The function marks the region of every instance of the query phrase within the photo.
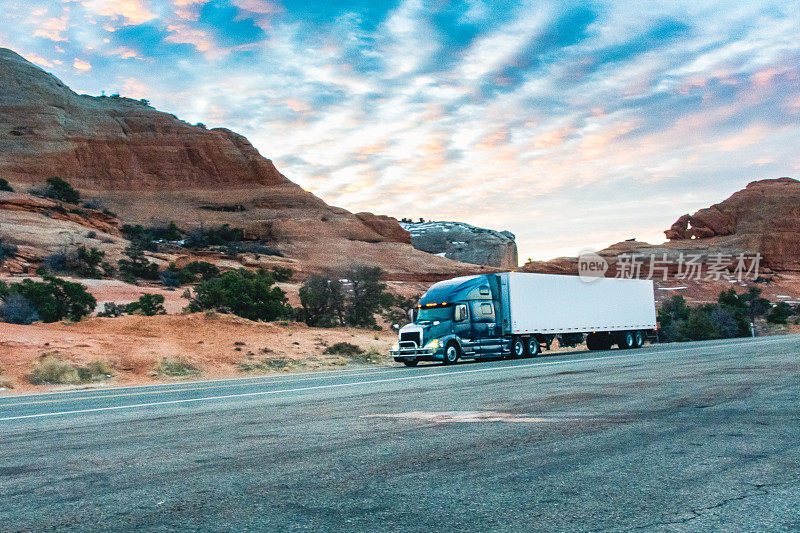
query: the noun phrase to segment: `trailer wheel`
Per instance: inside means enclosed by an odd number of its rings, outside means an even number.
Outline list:
[[[415,359],[416,360],[409,360],[407,359],[403,361],[405,366],[412,367],[413,367],[417,366],[419,361]]]
[[[540,344],[537,338],[533,336],[529,338],[527,345],[527,355],[530,357],[536,357],[540,352]]]
[[[526,354],[526,348],[524,339],[520,337],[516,337],[512,344],[512,358],[523,358]]]
[[[451,341],[452,342],[448,343],[445,349],[443,360],[443,364],[447,365],[454,364],[458,360],[459,356],[459,348],[456,343]]]
[[[598,337],[597,333],[588,333],[585,340],[587,349],[591,351],[595,351],[601,349],[601,346]]]
[[[635,341],[633,332],[628,331],[621,333],[618,337],[617,344],[620,349],[629,349],[635,347]]]
[[[644,336],[642,332],[643,331],[636,331],[634,335],[634,347],[636,348],[640,348],[643,346],[644,342]]]

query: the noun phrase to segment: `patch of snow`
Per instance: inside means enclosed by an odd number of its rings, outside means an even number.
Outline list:
[[[660,287],[657,289],[662,290],[668,291],[677,290],[681,290],[689,288],[685,286],[680,286],[682,287]]]

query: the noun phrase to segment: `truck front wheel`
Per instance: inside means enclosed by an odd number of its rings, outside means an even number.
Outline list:
[[[459,347],[455,342],[451,342],[446,346],[444,354],[443,361],[445,365],[453,364],[458,361],[459,353]]]

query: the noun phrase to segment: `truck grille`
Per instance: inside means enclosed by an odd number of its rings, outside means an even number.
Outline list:
[[[400,334],[400,342],[406,342],[411,341],[417,344],[417,346],[421,346],[422,343],[421,338],[421,332],[405,332]]]

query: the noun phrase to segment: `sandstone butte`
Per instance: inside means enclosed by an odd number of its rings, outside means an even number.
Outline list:
[[[665,254],[668,260],[673,262],[671,271],[677,270],[677,260],[681,253],[702,255],[702,262],[715,261],[717,254],[732,256],[730,264],[734,264],[736,255],[743,253],[750,257],[754,254],[762,254],[761,267],[764,272],[782,272],[787,274],[800,272],[800,181],[786,177],[754,181],[722,202],[690,214],[683,215],[664,233],[669,240],[661,244],[651,244],[634,240],[617,243],[597,252],[609,261],[610,268],[606,275],[616,275],[616,258],[622,254],[640,254],[646,257],[653,255],[660,258]],[[560,274],[577,274],[577,258],[558,258],[550,261],[529,262],[521,268],[525,271]]]
[[[381,266],[392,279],[428,280],[482,269],[412,249],[409,235],[393,218],[366,213],[354,214],[328,204],[283,176],[269,159],[262,157],[246,138],[224,128],[206,129],[150,107],[146,102],[120,97],[96,97],[77,94],[52,75],[40,69],[11,50],[0,48],[0,174],[19,192],[43,184],[46,179],[58,175],[79,189],[83,198],[92,198],[115,213],[122,223],[163,224],[173,220],[183,228],[226,223],[244,228],[247,236],[260,239],[281,251],[300,272],[341,268],[357,262]],[[14,242],[14,228],[0,218],[0,237]],[[13,197],[13,209],[26,205],[26,196],[35,210],[42,207],[29,195]],[[6,193],[0,193],[0,215],[10,206]]]

